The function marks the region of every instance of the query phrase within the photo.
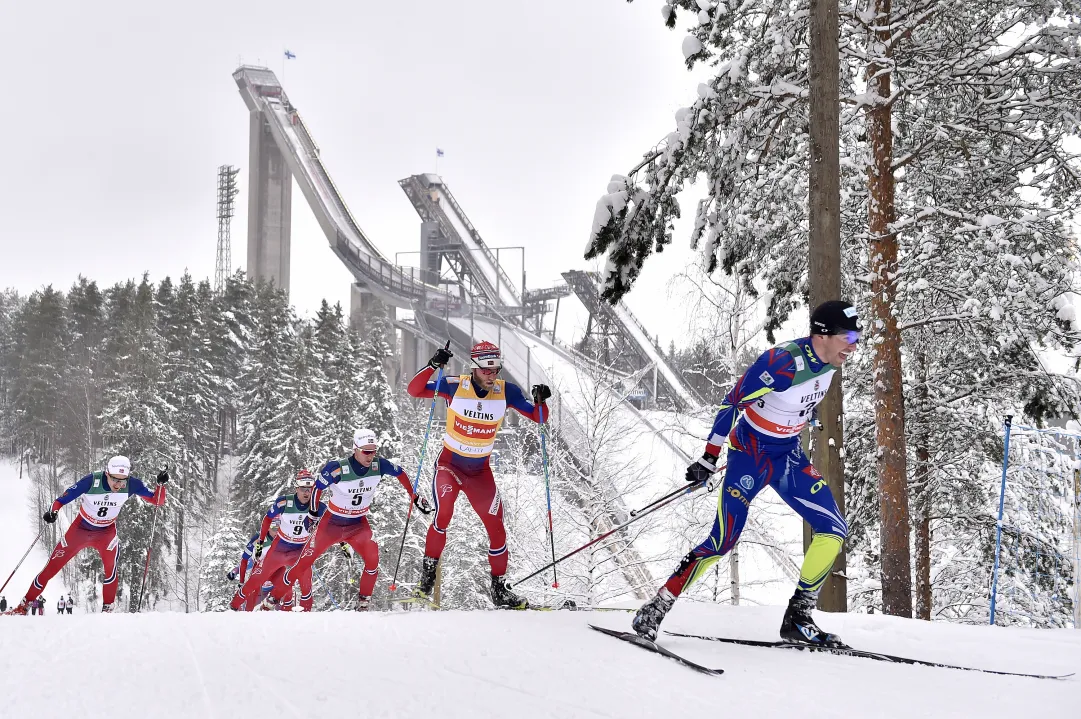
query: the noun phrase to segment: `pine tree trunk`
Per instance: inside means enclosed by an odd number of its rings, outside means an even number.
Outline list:
[[[810,0],[810,71],[809,264],[809,304],[812,308],[823,302],[841,298],[840,265],[839,101],[838,96],[839,51],[838,46],[838,0]],[[839,370],[817,412],[823,428],[814,434],[811,444],[811,460],[830,488],[843,515],[844,511],[844,465],[840,453],[843,442],[843,410],[841,388],[842,375]],[[843,612],[847,610],[847,586],[844,578],[845,552],[843,546],[832,571],[820,591],[819,608],[826,611]],[[805,524],[805,551],[809,544],[811,533]]]
[[[906,453],[901,366],[901,338],[893,312],[896,302],[896,275],[898,268],[898,249],[896,236],[890,233],[894,215],[894,187],[892,145],[891,76],[888,63],[872,60],[867,69],[868,92],[877,100],[867,111],[867,134],[871,149],[871,165],[868,169],[870,256],[872,278],[871,325],[872,357],[881,532],[881,575],[883,610],[886,614],[910,617],[912,613],[912,595]],[[874,0],[876,32],[871,44],[874,51],[889,55],[891,0]]]
[[[916,395],[918,400],[918,416],[921,426],[915,437],[917,465],[914,475],[914,499],[916,506],[915,542],[916,598],[916,617],[930,621],[933,608],[932,600],[930,570],[931,566],[930,551],[931,535],[930,531],[931,491],[930,439],[928,425],[930,411],[927,384],[927,357],[922,351],[917,358],[918,370]]]

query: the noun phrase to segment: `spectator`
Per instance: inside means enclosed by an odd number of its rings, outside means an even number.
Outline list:
[[[2,596],[0,596],[0,612],[6,611],[7,607],[7,602],[6,597]]]
[[[60,598],[56,603],[57,609],[57,613],[62,615],[64,612],[66,604],[65,599],[62,594]]]
[[[74,603],[71,595],[69,594],[67,598],[66,609],[67,614],[71,616],[72,612]]]

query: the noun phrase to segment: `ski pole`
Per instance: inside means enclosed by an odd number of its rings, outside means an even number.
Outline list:
[[[335,600],[327,585],[323,581],[320,576],[317,570],[313,567],[312,569],[313,575],[327,594],[336,609],[340,610],[341,608]]]
[[[639,509],[633,510],[629,513],[629,516],[634,517],[647,510],[654,505],[669,498],[677,496],[687,491],[687,487],[685,486],[659,498]],[[723,465],[717,469],[717,473],[725,469],[726,465]]]
[[[435,390],[427,422],[426,429],[418,463],[418,469],[413,482],[413,496],[416,497],[429,438],[430,429],[439,395],[439,387],[443,377],[444,369],[441,365],[438,369],[435,385]],[[389,588],[392,593],[397,590],[396,579],[399,570],[409,525],[410,525],[414,504],[411,500],[401,540],[395,568]],[[445,346],[449,350],[450,340]]]
[[[2,593],[30,552],[44,534],[48,525],[44,525],[15,567],[12,572],[2,586],[0,586],[0,593]]]
[[[152,525],[149,543],[144,568],[144,572],[142,576],[137,604],[137,612],[141,612],[142,601],[147,578],[153,543],[159,511],[161,505],[154,507],[153,514]]]
[[[545,484],[547,504],[548,524],[548,531],[550,542],[552,559],[553,579],[552,587],[558,589],[559,585],[556,569],[556,559],[554,541],[554,535],[549,475],[548,462],[548,457],[546,447],[546,421],[539,424],[539,430],[542,454],[542,463],[544,471]]]
[[[559,563],[598,543],[632,523],[653,512],[658,510],[680,498],[684,494],[689,494],[703,487],[705,483],[695,482],[682,489],[648,505],[640,510],[630,519],[582,546],[537,570],[522,579],[515,582],[507,587],[514,587],[540,574]]]

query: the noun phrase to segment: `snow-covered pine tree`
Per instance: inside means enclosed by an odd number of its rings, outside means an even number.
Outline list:
[[[199,589],[201,611],[227,611],[230,601],[239,584],[227,578],[227,574],[236,568],[246,545],[248,535],[245,527],[241,525],[236,512],[227,507],[220,513],[214,532],[207,542],[204,559],[201,563]]]
[[[242,526],[255,526],[271,501],[291,482],[294,469],[281,441],[286,429],[280,425],[283,419],[280,409],[287,400],[284,389],[288,384],[286,374],[287,365],[295,340],[294,318],[283,291],[261,282],[257,287],[252,306],[252,335],[249,353],[242,367],[238,382],[240,401],[237,418],[238,428],[238,461],[232,496]]]

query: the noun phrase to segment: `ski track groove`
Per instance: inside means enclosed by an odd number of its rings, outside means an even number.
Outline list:
[[[615,715],[606,713],[590,707],[553,699],[549,696],[539,694],[492,679],[480,676],[467,672],[460,671],[444,666],[443,670],[447,673],[475,680],[528,696],[552,704],[558,704],[567,708],[587,712],[593,715],[610,719],[619,719],[623,714]]]
[[[248,670],[247,675],[257,680],[263,687],[269,691],[269,696],[276,696],[289,710],[296,719],[307,719],[308,714],[303,712],[284,695],[279,695],[280,687],[271,685],[251,664],[235,651],[237,647],[228,647],[220,643],[213,634],[209,634],[211,641],[218,647],[225,651]],[[268,639],[264,630],[264,639]]]
[[[216,716],[213,709],[213,703],[207,690],[205,677],[200,666],[200,662],[187,632],[182,629],[179,632],[183,638],[194,665],[206,709],[206,715],[212,719]]]

